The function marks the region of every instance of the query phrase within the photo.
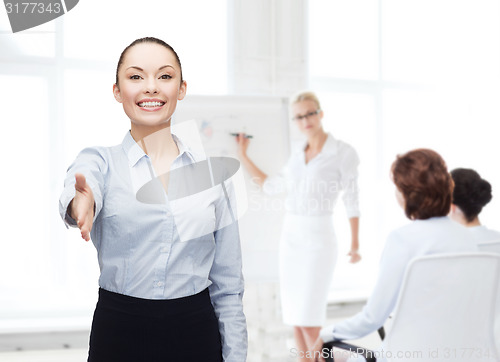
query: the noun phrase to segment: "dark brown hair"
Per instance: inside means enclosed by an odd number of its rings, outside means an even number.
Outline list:
[[[435,151],[428,149],[418,149],[407,152],[405,155],[398,155],[392,166],[392,170],[393,180],[396,186],[403,196],[405,201],[404,207],[406,216],[410,219],[426,219],[438,216],[446,216],[450,210],[451,203],[454,184],[450,174],[448,173],[446,164],[440,155]]]
[[[482,178],[477,172],[471,169],[457,168],[450,172],[454,182],[455,186],[453,193],[453,203],[461,209],[467,221],[472,222],[479,214],[484,206],[490,202],[492,198],[492,189],[490,183]]]
[[[115,81],[117,86],[119,86],[119,82],[118,77],[119,70],[124,60],[126,54],[129,49],[138,44],[145,43],[152,43],[157,44],[163,46],[169,50],[173,53],[179,66],[180,70],[180,82],[183,82],[182,72],[182,68],[180,60],[177,54],[173,48],[168,44],[162,40],[157,38],[151,37],[140,38],[135,40],[123,50],[121,54],[117,65],[116,72],[116,79]]]

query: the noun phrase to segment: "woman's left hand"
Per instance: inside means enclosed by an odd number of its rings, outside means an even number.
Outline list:
[[[248,146],[250,142],[250,139],[243,133],[238,133],[238,136],[236,137],[237,147],[238,156],[241,157],[245,157],[247,153]]]
[[[356,263],[360,261],[361,260],[361,256],[358,251],[359,250],[351,250],[347,255],[351,257],[350,259],[350,263]]]

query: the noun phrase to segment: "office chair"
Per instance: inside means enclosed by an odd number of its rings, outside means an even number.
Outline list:
[[[407,268],[395,309],[393,325],[383,342],[381,351],[357,350],[358,347],[339,341],[325,343],[324,348],[338,348],[361,352],[367,361],[431,361],[435,362],[464,361],[500,361],[500,354],[495,345],[494,332],[494,323],[495,309],[500,300],[497,300],[500,286],[500,254],[481,253],[445,254],[427,256],[414,259]]]
[[[478,244],[479,251],[496,253],[500,254],[500,239],[495,241],[487,242]],[[497,345],[497,350],[500,351],[500,286],[498,292],[497,310],[495,320],[495,338]]]

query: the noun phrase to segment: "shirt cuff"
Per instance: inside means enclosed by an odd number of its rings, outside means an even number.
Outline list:
[[[328,342],[334,341],[334,336],[333,331],[334,327],[333,325],[331,326],[325,327],[320,330],[320,337],[325,343]]]
[[[346,214],[349,219],[351,218],[358,217],[358,218],[360,217],[360,213],[359,209],[346,209]]]
[[[74,198],[75,194],[75,190],[74,185],[71,186],[64,189],[59,201],[59,209],[60,215],[65,224],[66,228],[72,227],[76,227],[77,225],[76,221],[69,216],[67,212],[67,208],[72,199]]]
[[[67,228],[70,227],[77,227],[77,223],[76,220],[71,217],[67,211],[64,220],[65,224]]]

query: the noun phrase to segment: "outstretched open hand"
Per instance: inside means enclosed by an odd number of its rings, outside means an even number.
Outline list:
[[[76,180],[75,187],[76,193],[70,205],[70,215],[77,223],[78,228],[80,229],[82,238],[88,242],[90,239],[90,231],[92,230],[95,207],[94,195],[83,174],[78,173],[74,175]]]

